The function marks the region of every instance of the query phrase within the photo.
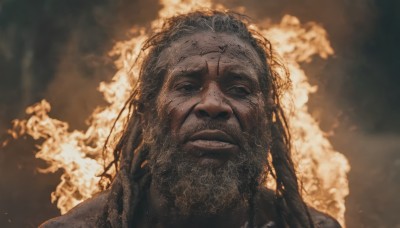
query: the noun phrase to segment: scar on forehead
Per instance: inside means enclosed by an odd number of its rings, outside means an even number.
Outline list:
[[[219,76],[219,75],[220,69],[219,71],[220,66],[220,62],[222,54],[222,52],[219,56],[217,63],[217,76]]]
[[[169,53],[171,63],[170,67],[172,67],[183,62],[188,58],[192,56],[202,56],[213,53],[217,55],[211,59],[217,59],[217,75],[220,75],[220,67],[222,63],[227,62],[231,59],[235,58],[245,62],[248,64],[249,63],[258,68],[258,56],[250,50],[248,49],[247,45],[239,43],[233,42],[222,42],[218,44],[211,42],[205,41],[200,43],[197,39],[187,39],[182,42],[186,45],[180,46],[171,46],[168,53]],[[222,55],[226,55],[227,59],[222,57]],[[206,61],[206,66],[208,69],[208,64]]]
[[[224,53],[228,46],[228,44],[226,44],[218,46],[219,48],[221,53]]]
[[[208,62],[209,61],[205,60],[206,72],[209,73],[209,67]]]

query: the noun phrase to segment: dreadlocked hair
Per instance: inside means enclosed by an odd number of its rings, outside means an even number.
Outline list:
[[[249,21],[246,16],[235,13],[207,10],[209,11],[197,11],[167,19],[161,28],[145,42],[141,53],[147,52],[143,59],[139,76],[132,94],[121,112],[125,109],[129,109],[129,116],[122,135],[114,150],[114,160],[106,168],[104,174],[114,165],[118,172],[111,185],[109,197],[98,223],[99,227],[133,227],[138,216],[139,212],[138,206],[150,185],[151,177],[147,164],[149,149],[143,141],[143,120],[149,119],[150,114],[156,112],[156,99],[163,84],[167,64],[158,64],[162,61],[168,61],[160,58],[161,53],[175,41],[185,36],[204,31],[231,34],[250,44],[254,48],[263,64],[259,80],[261,89],[266,103],[265,108],[266,118],[270,124],[268,128],[272,141],[269,149],[272,159],[272,164],[268,164],[268,171],[275,178],[277,185],[275,191],[277,218],[277,226],[282,227],[314,227],[309,211],[301,196],[299,186],[291,156],[290,135],[287,122],[280,103],[281,91],[290,85],[287,71],[273,50],[270,42],[256,31],[249,28]],[[255,224],[255,196],[259,183],[256,183],[252,194],[249,198],[248,225],[252,228]],[[284,73],[279,74],[277,69]]]

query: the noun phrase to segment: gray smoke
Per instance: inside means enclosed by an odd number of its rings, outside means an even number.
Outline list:
[[[243,5],[247,14],[256,21],[268,18],[278,23],[284,14],[290,14],[300,18],[301,22],[316,21],[327,30],[335,55],[326,61],[316,58],[311,63],[303,65],[312,84],[320,86],[318,92],[312,95],[310,101],[310,112],[319,120],[321,128],[336,133],[331,138],[334,148],[347,156],[352,167],[349,175],[350,194],[346,202],[347,209],[346,218],[348,227],[400,227],[398,215],[400,204],[398,194],[400,187],[400,107],[399,103],[400,97],[398,70],[400,63],[398,56],[400,35],[396,28],[400,28],[400,1],[356,0],[250,0],[246,1],[232,0],[220,0],[223,4],[233,9]],[[100,81],[109,80],[115,72],[112,61],[107,54],[115,42],[129,38],[128,29],[133,25],[145,25],[155,18],[160,7],[156,0],[120,1],[102,0],[95,3],[88,1],[69,1],[64,3],[47,0],[36,2],[20,0],[0,2],[0,129],[3,133],[12,118],[24,116],[24,107],[45,98],[50,101],[53,107],[52,116],[71,123],[72,128],[84,128],[86,119],[95,106],[104,104],[96,89]],[[34,170],[43,164],[34,157],[33,141],[28,139],[19,141],[7,148],[0,149],[0,227],[23,227],[36,226],[45,219],[55,215],[59,212],[49,201],[49,195],[58,182],[58,175],[40,175]]]

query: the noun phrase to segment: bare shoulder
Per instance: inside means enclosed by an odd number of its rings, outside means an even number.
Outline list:
[[[274,221],[277,217],[277,213],[275,210],[276,206],[275,203],[275,194],[272,190],[266,189],[261,189],[258,194],[255,201],[259,203],[256,206],[258,220],[262,222],[261,224],[270,221]],[[310,214],[314,222],[316,228],[341,228],[341,225],[337,221],[337,220],[329,215],[319,211],[311,207],[309,207]],[[259,227],[275,227],[273,226],[264,226]],[[269,222],[269,224],[274,224],[273,222]]]
[[[100,193],[92,198],[85,201],[81,203],[72,209],[66,214],[49,220],[40,225],[39,228],[44,228],[65,227],[77,227],[75,228],[84,227],[96,227],[96,222],[103,209],[106,202],[107,201],[108,191],[103,191],[105,192]]]
[[[335,219],[329,215],[321,212],[313,208],[310,208],[310,213],[313,220],[317,228],[341,228],[341,226],[336,219]]]

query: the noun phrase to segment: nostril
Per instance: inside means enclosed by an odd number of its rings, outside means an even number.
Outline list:
[[[209,117],[210,115],[204,110],[198,110],[198,112],[199,116],[204,117]]]
[[[227,119],[229,117],[229,113],[225,111],[223,112],[218,113],[218,114],[216,118],[221,119]]]
[[[223,111],[215,112],[215,113],[202,109],[197,109],[196,112],[197,116],[201,118],[206,118],[221,119],[228,119],[230,117],[230,113],[227,111]]]

